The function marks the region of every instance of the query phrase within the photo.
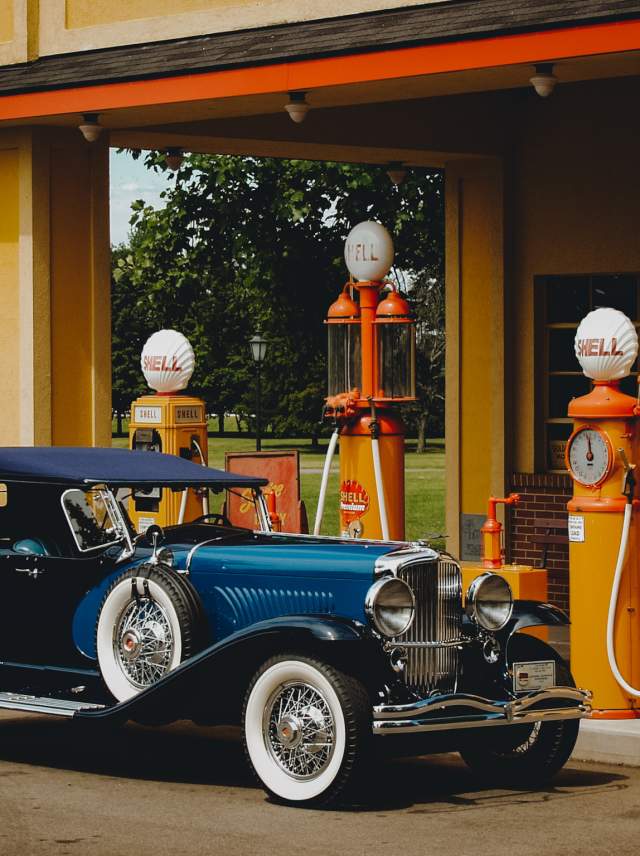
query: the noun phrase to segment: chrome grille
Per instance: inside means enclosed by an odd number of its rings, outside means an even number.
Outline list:
[[[447,558],[443,557],[436,561],[407,564],[398,568],[397,575],[411,587],[415,595],[416,609],[414,622],[408,632],[398,639],[398,643],[407,642],[449,642],[460,638],[462,615],[461,573],[458,564]],[[457,647],[444,647],[422,648],[408,648],[408,658],[404,674],[407,685],[421,695],[437,692],[455,692],[458,670],[459,651]]]

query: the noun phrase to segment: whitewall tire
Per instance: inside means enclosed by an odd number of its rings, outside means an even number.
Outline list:
[[[155,683],[193,653],[197,618],[194,614],[193,605],[181,583],[169,569],[146,566],[132,569],[115,581],[107,592],[100,610],[96,630],[96,645],[98,662],[104,682],[117,701],[125,701]]]
[[[278,801],[294,804],[329,804],[341,797],[353,782],[363,763],[371,730],[371,708],[367,693],[359,682],[319,660],[293,654],[277,656],[266,662],[253,678],[246,695],[243,716],[243,732],[246,754],[257,778],[270,795]]]

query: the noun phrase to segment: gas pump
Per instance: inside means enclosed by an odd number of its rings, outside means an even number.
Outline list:
[[[173,454],[207,466],[208,451],[204,401],[181,393],[186,387],[193,372],[195,361],[194,351],[185,336],[174,330],[160,330],[147,340],[141,355],[141,367],[147,383],[157,394],[143,395],[132,403],[129,430],[130,449]],[[147,490],[134,489],[129,504],[130,517],[140,533],[153,524],[165,526],[191,520],[208,511],[208,496],[191,489],[180,492],[158,487]]]
[[[620,380],[629,374],[638,353],[638,339],[634,325],[622,312],[604,307],[589,313],[579,325],[575,341],[575,352],[585,375],[593,380],[593,391],[571,401],[567,414],[574,419],[574,429],[567,443],[566,464],[573,481],[573,497],[569,505],[571,643],[571,668],[578,684],[593,687],[594,718],[634,718],[640,716],[640,559],[638,553],[638,501],[635,497],[635,465],[640,452],[639,400],[620,391]]]
[[[328,395],[325,413],[335,424],[324,466],[314,533],[320,533],[331,462],[339,437],[340,447],[340,530],[342,537],[404,539],[404,425],[393,405],[415,400],[415,326],[408,303],[385,278],[392,264],[394,251],[391,236],[381,224],[369,221],[358,224],[349,234],[345,244],[345,261],[352,278],[329,309],[326,321],[328,333]]]

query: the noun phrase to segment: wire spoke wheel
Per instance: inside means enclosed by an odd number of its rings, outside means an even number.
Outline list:
[[[204,620],[196,593],[191,590],[189,582],[163,566],[140,565],[130,569],[112,582],[104,597],[99,613],[96,628],[96,652],[101,674],[106,686],[117,701],[125,701],[156,683],[200,649],[204,635]]]
[[[160,604],[149,598],[131,601],[124,610],[114,631],[114,652],[123,671],[134,686],[142,689],[151,685],[169,671],[174,653],[174,639],[169,619],[166,612]]]
[[[364,686],[352,676],[343,673],[322,660],[296,653],[274,655],[258,669],[248,687],[243,710],[243,735],[246,755],[258,780],[273,800],[294,805],[330,805],[352,793],[365,765],[371,734],[371,709],[369,696]]]
[[[316,776],[328,766],[332,758],[335,744],[335,726],[333,716],[326,699],[318,689],[306,683],[290,682],[275,690],[265,708],[263,722],[263,736],[271,755],[283,770],[292,777],[303,780]]]

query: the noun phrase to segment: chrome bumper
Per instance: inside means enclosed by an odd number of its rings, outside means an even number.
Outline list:
[[[592,694],[586,690],[567,687],[553,687],[543,690],[535,691],[511,700],[493,700],[467,694],[442,695],[403,705],[378,705],[373,708],[373,734],[381,735],[475,728],[582,718],[590,716]]]

